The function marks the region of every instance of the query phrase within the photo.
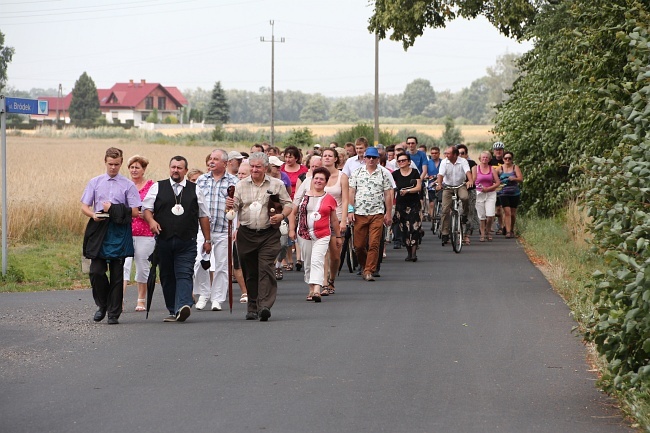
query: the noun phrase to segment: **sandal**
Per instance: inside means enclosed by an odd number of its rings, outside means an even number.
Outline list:
[[[313,301],[317,303],[320,303],[321,301],[321,295],[319,294],[314,293],[312,296]]]
[[[463,240],[463,244],[465,245],[469,245],[471,244],[469,236],[465,236]]]
[[[330,279],[328,279],[328,293],[331,295],[335,294],[334,280]]]
[[[293,264],[287,264],[283,265],[284,270],[289,271],[293,271]]]
[[[312,301],[313,299],[313,293],[311,293],[306,297],[306,301]]]
[[[494,238],[490,235],[488,235],[487,240],[489,242],[491,242],[493,239]]]
[[[301,260],[297,260],[295,266],[295,267],[297,271],[301,271],[303,266],[303,261]]]
[[[320,291],[320,296],[329,296],[329,287],[327,286],[323,286],[322,289],[321,293]]]
[[[283,273],[282,268],[276,268],[275,270],[275,274],[276,280],[282,280],[283,278]]]
[[[142,312],[146,311],[146,307],[143,305],[139,305],[141,304],[145,304],[146,300],[147,299],[137,299],[137,301],[138,305],[135,307],[135,311],[138,312]]]
[[[484,236],[480,236],[479,241],[480,242],[485,242],[485,238]]]
[[[242,295],[241,293],[240,299],[240,303],[247,303],[248,301],[247,293],[243,293]]]
[[[513,232],[508,232],[505,237],[508,238],[513,238],[515,237]]]

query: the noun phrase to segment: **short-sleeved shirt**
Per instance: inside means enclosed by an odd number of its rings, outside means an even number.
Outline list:
[[[282,172],[286,173],[290,180],[291,184],[291,195],[292,200],[295,193],[297,181],[300,175],[309,171],[304,165],[300,165],[298,170],[294,172],[290,172],[285,170],[285,163],[279,168]]]
[[[409,153],[411,160],[416,166],[419,172],[422,173],[423,171],[423,167],[427,162],[427,156],[425,152],[418,150],[415,154]]]
[[[370,174],[366,167],[362,166],[355,170],[349,180],[349,186],[355,189],[355,213],[359,215],[375,215],[385,213],[384,192],[393,189],[391,184],[392,176],[380,166]]]
[[[137,188],[133,182],[120,174],[112,177],[105,173],[90,180],[85,189],[82,195],[81,202],[86,205],[92,207],[95,212],[99,212],[103,211],[103,202],[109,202],[112,204],[124,204],[131,208],[136,208],[141,206],[141,200]]]
[[[228,227],[228,221],[225,216],[226,212],[227,187],[236,185],[238,181],[237,177],[226,172],[219,180],[215,180],[214,176],[210,173],[206,173],[198,177],[196,184],[200,187],[200,191],[204,196],[204,201],[210,212],[210,229],[212,233],[227,233]]]
[[[291,208],[291,201],[283,182],[279,179],[266,175],[263,181],[259,186],[254,183],[251,176],[241,179],[236,186],[234,200],[234,209],[238,213],[240,225],[245,226],[253,230],[267,229],[270,225],[270,219],[268,213],[268,205],[270,194],[277,194],[283,207]],[[258,203],[252,207],[252,203]],[[260,206],[255,210],[256,205]]]
[[[457,186],[465,182],[467,174],[470,170],[469,165],[466,159],[458,157],[455,163],[451,163],[447,157],[440,163],[438,175],[443,175],[443,184],[450,186]]]
[[[142,203],[142,208],[153,212],[156,199],[158,195],[159,187],[159,183],[155,182],[150,188]],[[201,191],[200,187],[197,185],[195,190],[196,192],[199,209],[199,218],[210,216],[208,207],[206,206],[204,198],[205,196]],[[174,192],[178,191],[182,191],[188,181],[185,179],[177,183],[170,177],[168,180],[170,183]]]
[[[437,176],[439,168],[439,164],[443,161],[439,159],[437,165],[436,164],[434,160],[430,159],[427,162],[427,175],[430,176]]]
[[[397,170],[392,173],[394,179],[397,187],[397,191],[399,191],[404,188],[408,188],[413,186],[412,185],[417,182],[411,182],[421,179],[416,169],[411,169],[411,170],[408,176],[403,176],[400,170]],[[419,202],[420,198],[419,194],[412,193],[406,194],[403,196],[397,192],[396,196],[396,205],[413,206]]]

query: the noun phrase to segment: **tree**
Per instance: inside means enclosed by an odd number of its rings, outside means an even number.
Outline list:
[[[390,40],[401,41],[405,50],[414,44],[416,39],[422,35],[426,27],[436,28],[445,27],[446,23],[459,17],[466,18],[473,18],[482,15],[486,18],[504,35],[519,38],[524,37],[527,27],[534,22],[538,9],[537,5],[545,3],[539,0],[422,0],[418,1],[408,0],[375,0],[374,13],[370,20],[368,30],[372,33],[377,33],[380,39],[385,39],[387,31],[391,30]]]
[[[77,124],[81,124],[88,125],[96,120],[101,114],[97,90],[94,81],[85,71],[76,82],[72,92],[72,96],[69,110],[70,114],[70,119]]]
[[[205,122],[213,124],[218,124],[222,125],[226,123],[230,120],[229,107],[224,90],[222,89],[220,81],[219,81],[214,84],[210,101],[208,105],[207,112],[205,116]]]
[[[7,72],[8,66],[11,61],[16,49],[12,47],[4,47],[5,39],[4,33],[0,32],[0,93],[2,93],[4,89],[7,79]]]
[[[439,143],[443,146],[450,146],[461,143],[465,140],[464,139],[461,133],[460,129],[455,127],[454,120],[450,117],[446,117],[444,122],[445,126],[445,130],[444,130]]]
[[[152,112],[149,114],[145,120],[149,123],[158,123],[160,119],[159,118],[158,112],[157,108],[154,107]]]
[[[327,120],[328,112],[328,102],[326,98],[320,94],[316,94],[311,98],[301,112],[300,116],[300,120],[304,122],[317,122]]]
[[[338,101],[330,111],[330,119],[334,120],[341,123],[350,123],[358,121],[358,117],[354,111],[349,107],[347,103],[343,101]]]
[[[417,79],[407,85],[402,96],[401,107],[401,116],[411,116],[422,115],[423,112],[428,105],[435,103],[436,95],[434,90],[429,80],[423,79]]]

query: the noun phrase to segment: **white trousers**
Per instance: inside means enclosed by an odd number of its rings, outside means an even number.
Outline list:
[[[325,256],[329,247],[330,236],[328,236],[314,240],[307,240],[298,236],[297,239],[301,250],[301,254],[304,265],[304,269],[305,273],[304,280],[307,284],[315,284],[322,285],[324,280],[324,264]]]
[[[134,250],[134,257],[128,257],[125,259],[123,275],[124,281],[130,281],[131,270],[134,259],[136,269],[135,282],[140,283],[146,283],[150,272],[150,263],[148,259],[155,247],[155,241],[154,237],[146,236],[133,236]]]
[[[480,220],[486,220],[486,217],[494,217],[495,215],[496,191],[485,192],[477,191],[476,198],[476,208],[478,216]]]
[[[209,271],[202,268],[200,263],[203,244],[203,240],[199,241],[197,236],[197,259],[195,263],[195,271],[194,288],[193,293],[207,298],[212,302],[224,303],[227,298],[228,278],[228,265],[227,256],[230,245],[227,233],[211,233],[212,247],[211,261],[214,268],[214,272],[212,284],[210,284],[209,275]]]

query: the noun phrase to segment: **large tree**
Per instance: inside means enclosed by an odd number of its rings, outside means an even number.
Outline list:
[[[213,88],[210,101],[207,108],[207,112],[205,116],[205,120],[207,123],[221,125],[227,123],[230,119],[230,108],[224,91],[221,85],[220,81],[215,83]]]
[[[434,103],[436,98],[435,92],[429,80],[424,79],[416,79],[407,85],[402,96],[401,107],[401,116],[410,116],[421,115],[427,106]]]
[[[70,112],[70,119],[77,124],[89,124],[95,121],[101,114],[97,89],[95,84],[91,77],[85,71],[75,83],[75,85],[72,91],[72,96],[69,110]]]
[[[308,122],[317,122],[327,120],[328,116],[329,104],[327,100],[322,94],[317,94],[310,98],[306,105],[302,110],[300,116],[301,121]]]
[[[446,23],[459,17],[466,18],[474,18],[481,15],[488,19],[503,35],[519,38],[524,36],[527,26],[534,22],[539,5],[544,3],[557,2],[552,0],[430,0],[374,0],[374,13],[370,20],[369,30],[373,33],[377,33],[380,39],[384,39],[388,31],[392,31],[390,39],[396,41],[401,41],[405,49],[413,45],[416,39],[423,34],[425,28],[430,27],[434,28],[445,27]]]
[[[12,47],[4,47],[5,40],[4,42],[5,36],[1,31],[0,33],[0,93],[2,93],[4,89],[7,79],[7,71],[9,63],[12,61],[12,58],[15,51]]]

